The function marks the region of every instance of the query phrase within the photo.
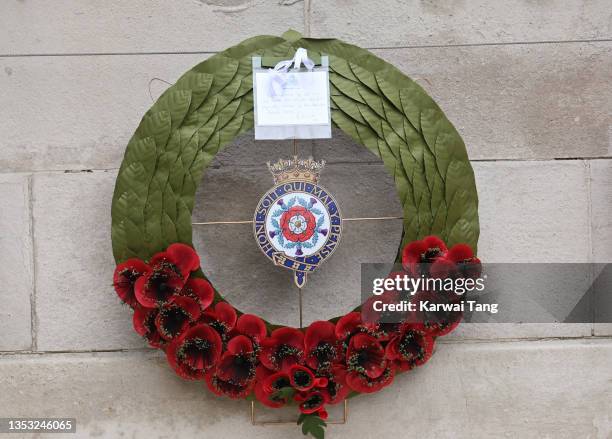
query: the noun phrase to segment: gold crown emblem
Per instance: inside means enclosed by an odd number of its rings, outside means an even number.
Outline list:
[[[325,164],[325,161],[317,162],[311,157],[307,159],[299,159],[296,155],[291,159],[280,159],[274,164],[267,163],[268,167],[274,178],[275,184],[279,184],[292,181],[306,181],[316,183]]]

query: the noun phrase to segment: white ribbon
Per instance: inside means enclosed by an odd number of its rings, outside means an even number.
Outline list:
[[[270,93],[272,97],[278,96],[282,95],[287,81],[286,74],[293,63],[293,69],[299,69],[303,63],[304,67],[311,72],[316,64],[307,56],[307,50],[303,48],[298,48],[292,60],[279,61],[274,68],[269,70],[270,75],[272,75],[270,81]]]

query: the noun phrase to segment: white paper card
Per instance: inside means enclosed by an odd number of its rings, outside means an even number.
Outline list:
[[[282,85],[279,92],[274,92],[272,81],[277,80],[274,75],[267,71],[255,72],[255,103],[256,125],[261,126],[324,125],[330,125],[330,111],[328,71],[290,71],[282,74]]]

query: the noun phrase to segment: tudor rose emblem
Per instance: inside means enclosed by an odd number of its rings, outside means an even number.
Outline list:
[[[254,232],[257,243],[265,255],[277,265],[294,271],[294,281],[298,287],[302,287],[307,279],[307,274],[316,270],[323,261],[333,253],[340,241],[342,220],[336,200],[327,190],[318,185],[319,176],[324,166],[324,161],[318,162],[311,159],[300,159],[296,156],[289,160],[281,159],[272,165],[268,162],[268,167],[274,178],[275,186],[264,195],[259,202],[254,215]]]

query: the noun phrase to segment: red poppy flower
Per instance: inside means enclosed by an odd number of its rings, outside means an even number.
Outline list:
[[[390,340],[386,347],[385,355],[389,360],[393,361],[394,365],[403,371],[409,370],[416,366],[424,364],[432,356],[434,345],[434,338],[429,335],[420,326],[405,324],[399,335]]]
[[[237,386],[246,386],[249,381],[254,379],[256,370],[255,365],[256,359],[252,343],[249,338],[243,335],[238,335],[231,339],[227,344],[227,350],[222,356],[216,368],[216,377],[225,382]]]
[[[442,240],[435,236],[428,236],[419,241],[414,241],[406,245],[402,253],[402,263],[405,270],[415,276],[420,276],[421,272],[421,268],[420,264],[429,264],[434,262],[436,258],[443,255],[448,250],[445,244]]]
[[[190,297],[186,296],[175,295],[170,298],[168,302],[161,307],[155,319],[155,324],[161,337],[167,340],[171,340],[182,333],[193,323],[199,319],[200,315],[200,307],[197,301]]]
[[[388,365],[378,377],[372,378],[364,374],[357,371],[349,371],[346,376],[346,384],[354,391],[362,393],[373,393],[391,384],[394,378],[395,372],[394,368]]]
[[[326,385],[320,390],[325,396],[327,403],[334,404],[341,402],[347,397],[351,390],[346,383],[346,378],[347,372],[345,367],[341,365],[334,365],[328,375]]]
[[[342,341],[346,340],[353,335],[357,333],[363,332],[367,332],[368,328],[364,324],[360,312],[353,311],[343,316],[337,321],[335,329],[335,333],[337,338]]]
[[[346,361],[349,371],[355,371],[365,375],[370,378],[376,378],[382,374],[387,366],[387,364],[384,353],[384,349],[378,340],[373,336],[366,334],[357,334],[350,339],[346,355]]]
[[[187,296],[197,300],[200,306],[200,310],[203,311],[207,309],[212,303],[214,299],[214,290],[211,284],[207,280],[200,278],[189,278],[181,291],[181,295]]]
[[[466,260],[472,259],[474,256],[473,251],[469,245],[465,244],[456,244],[448,251],[446,257],[450,260],[456,263]]]
[[[222,379],[210,369],[205,375],[205,380],[208,387],[212,392],[218,396],[224,395],[234,399],[242,399],[248,396],[255,386],[255,380],[251,380],[242,385],[238,385],[231,382],[222,380]]]
[[[311,414],[317,412],[323,408],[326,401],[323,393],[317,390],[315,390],[310,392],[306,395],[298,399],[301,403],[299,406],[300,412],[307,414]]]
[[[262,340],[266,337],[267,333],[267,329],[265,324],[263,320],[256,315],[248,314],[242,314],[237,320],[235,328],[238,333],[244,335],[248,337],[257,344],[260,344]]]
[[[309,325],[305,333],[304,340],[306,360],[306,364],[314,370],[324,370],[330,368],[332,364],[340,360],[340,354],[341,350],[336,337],[336,326],[332,323],[328,321],[315,321]]]
[[[136,332],[147,340],[150,346],[157,348],[161,347],[165,342],[158,331],[155,323],[156,317],[158,314],[158,310],[154,308],[146,308],[139,305],[135,305],[133,317],[133,325]]]
[[[301,364],[304,354],[304,334],[300,331],[294,328],[286,327],[275,329],[271,334],[271,336],[262,340],[262,351],[260,356],[260,360],[263,365],[271,370],[276,371],[280,370],[287,371],[294,364]]]
[[[291,383],[289,374],[280,370],[279,372],[276,372],[268,374],[262,383],[263,385],[263,390],[268,393],[273,393],[277,392],[282,389],[287,387],[291,387]]]
[[[409,313],[406,323],[421,325],[428,334],[432,336],[443,336],[453,331],[461,322],[463,315],[462,311],[429,310],[426,306],[423,310],[421,304],[427,302],[430,304],[449,304],[458,303],[462,298],[453,293],[445,293],[430,291],[422,291],[413,296],[410,301],[415,304],[416,311]]]
[[[395,291],[386,291],[380,295],[369,297],[364,303],[361,308],[361,318],[363,323],[374,336],[380,341],[386,341],[396,333],[401,325],[405,320],[407,315],[407,311],[389,311],[383,310],[383,305],[398,305],[401,301],[401,297],[399,293]]]
[[[169,246],[166,251],[155,254],[149,261],[149,265],[155,269],[159,267],[168,268],[168,266],[172,266],[186,280],[189,276],[190,272],[197,270],[200,265],[199,257],[193,248],[185,244],[179,243],[174,243]]]
[[[118,265],[114,271],[113,284],[116,292],[120,299],[132,307],[136,306],[138,302],[135,296],[134,286],[138,278],[151,271],[149,266],[139,259],[134,258],[126,261]]]
[[[433,279],[445,279],[451,277],[456,277],[457,271],[457,267],[455,263],[446,257],[438,257],[435,261],[428,266],[429,277]]]
[[[312,371],[306,367],[297,364],[290,367],[288,373],[290,381],[292,387],[300,391],[307,391],[311,389],[315,386],[315,377]]]
[[[213,328],[206,324],[200,324],[191,328],[175,339],[166,347],[166,352],[169,363],[178,375],[186,379],[200,379],[204,377],[205,372],[212,368],[218,361],[220,357],[222,348],[222,342],[220,336]]]
[[[263,366],[258,366],[256,370],[256,382],[254,392],[257,399],[263,404],[272,408],[277,408],[285,405],[288,401],[278,391],[285,387],[290,387],[290,382],[288,374],[281,372],[277,372],[275,373]]]
[[[458,270],[463,276],[470,278],[477,278],[481,276],[482,269],[480,260],[475,256],[471,247],[465,244],[456,244],[447,252],[447,258],[457,264]]]
[[[294,206],[284,212],[280,220],[280,224],[283,236],[288,240],[294,242],[303,242],[309,240],[312,236],[316,227],[316,220],[313,214],[303,206]]]
[[[171,296],[180,292],[185,282],[181,275],[175,271],[172,267],[158,265],[151,271],[146,273],[135,282],[135,295],[139,303],[145,307],[152,308],[158,305],[162,305],[168,301]]]
[[[237,314],[234,308],[228,302],[218,302],[213,309],[209,309],[204,312],[201,319],[216,330],[225,341],[228,338],[237,321]]]

